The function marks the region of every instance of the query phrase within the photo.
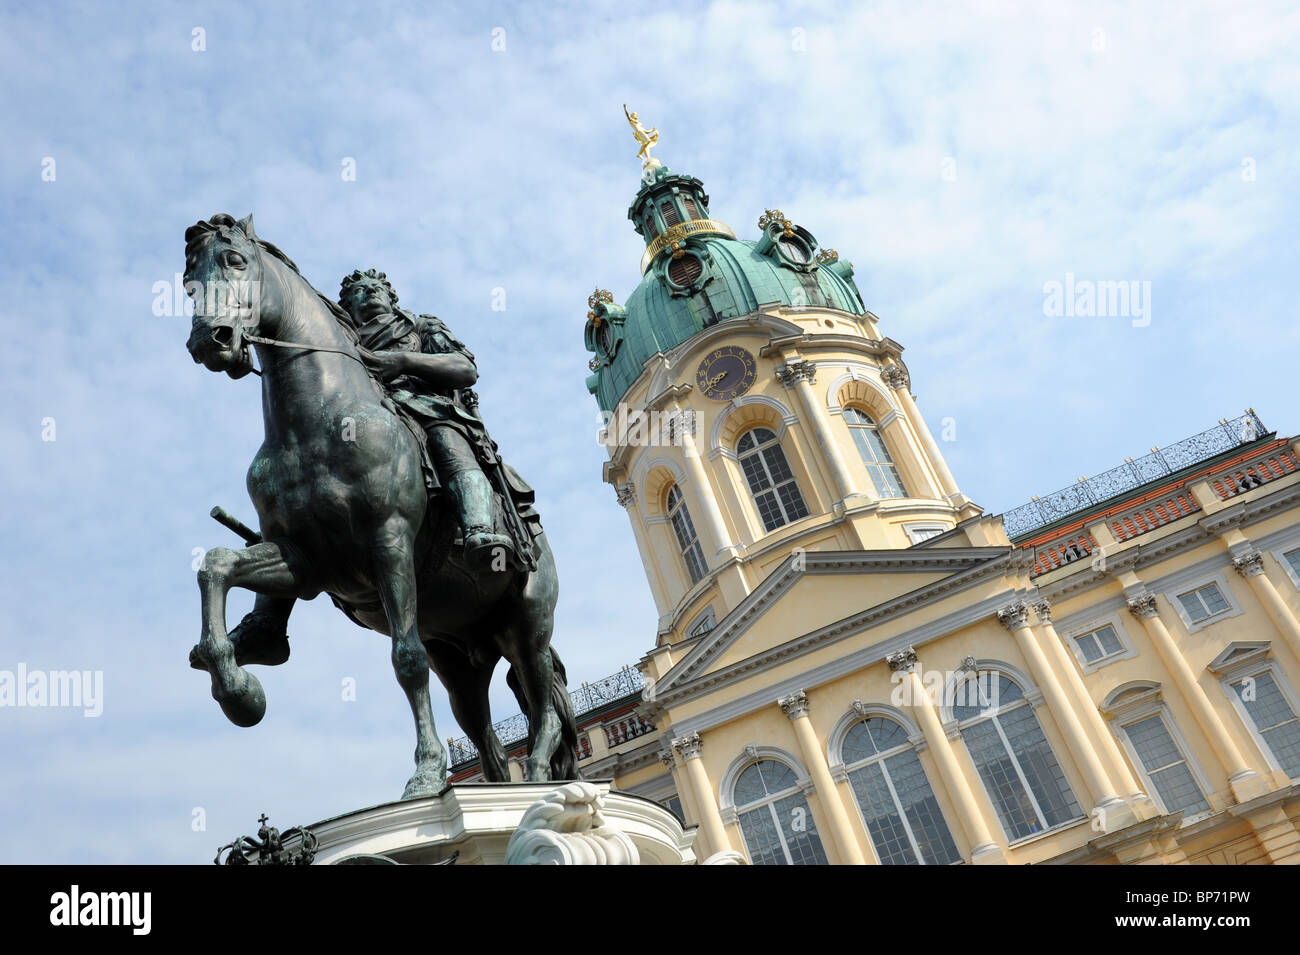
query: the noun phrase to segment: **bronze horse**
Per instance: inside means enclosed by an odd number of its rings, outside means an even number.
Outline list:
[[[402,798],[436,794],[446,786],[447,754],[435,731],[429,692],[430,667],[446,686],[454,716],[479,751],[483,773],[489,781],[509,780],[505,752],[491,725],[488,691],[493,669],[503,656],[509,663],[508,681],[529,721],[527,780],[576,779],[576,731],[562,665],[550,645],[558,587],[554,561],[544,533],[536,537],[536,570],[472,568],[456,549],[436,546],[445,498],[429,498],[422,478],[419,447],[411,430],[394,414],[358,353],[356,334],[344,312],[310,285],[282,251],[255,236],[251,216],[239,221],[223,213],[186,230],[186,288],[196,303],[188,349],[196,362],[239,379],[252,370],[250,339],[260,362],[265,438],[247,474],[247,487],[259,519],[262,540],[242,549],[216,548],[207,551],[198,574],[202,603],[202,631],[192,659],[210,674],[213,695],[230,721],[247,728],[260,722],[267,706],[262,685],[241,664],[246,661],[226,630],[225,609],[228,590],[239,586],[271,598],[310,599],[326,591],[356,622],[391,637],[393,669],[413,711],[416,727],[415,769]]]

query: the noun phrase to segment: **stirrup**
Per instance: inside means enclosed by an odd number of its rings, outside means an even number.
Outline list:
[[[504,549],[509,556],[514,554],[514,545],[512,539],[505,535],[494,533],[493,529],[485,525],[476,525],[466,529],[464,533],[464,546],[466,557],[471,560],[478,560],[498,548]]]

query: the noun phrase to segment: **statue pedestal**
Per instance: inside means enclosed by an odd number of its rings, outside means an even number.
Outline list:
[[[673,813],[649,799],[611,790],[609,781],[574,783],[471,783],[454,785],[437,796],[389,803],[345,814],[307,827],[319,839],[314,865],[366,863],[425,864],[446,863],[456,853],[455,865],[508,864],[609,864],[684,865],[698,862],[692,849],[695,830],[685,831]]]

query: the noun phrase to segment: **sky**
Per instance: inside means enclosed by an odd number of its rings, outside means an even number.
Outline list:
[[[410,771],[415,733],[382,636],[354,627],[321,597],[294,610],[289,664],[258,669],[270,706],[255,729],[228,724],[186,656],[200,634],[194,555],[237,540],[206,515],[215,503],[252,522],[244,473],[262,438],[257,379],[231,380],[194,364],[184,349],[189,319],[157,305],[155,286],[182,271],[185,227],[219,212],[246,215],[328,295],[354,267],[386,270],[406,307],[439,315],[478,358],[482,415],[506,458],[534,485],[561,576],[555,640],[574,686],[635,663],[653,644],[657,620],[626,516],[604,483],[582,338],[587,296],[599,285],[622,303],[636,286],[643,244],[625,217],[641,173],[623,103],[660,131],[660,159],[705,181],[713,215],[752,240],[763,209],[778,208],[848,260],[882,332],[904,345],[916,398],[964,492],[994,514],[1254,407],[1270,430],[1297,434],[1294,225],[1300,214],[1300,9],[1289,3],[886,3],[831,6],[761,2],[573,4],[288,3],[87,4],[7,2],[0,13],[0,76],[5,126],[0,162],[0,671],[86,670],[102,675],[102,713],[55,707],[0,707],[0,862],[204,863],[266,812],[284,828],[397,798]],[[1052,314],[1045,288],[1070,281],[1139,283],[1143,315]],[[441,738],[461,735],[435,681],[434,712]],[[499,672],[492,701],[501,718],[516,711]],[[233,594],[230,625],[251,606],[251,594]]]

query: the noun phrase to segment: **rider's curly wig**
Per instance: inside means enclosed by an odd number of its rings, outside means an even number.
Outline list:
[[[397,306],[398,296],[384,273],[371,268],[365,271],[355,270],[349,275],[345,276],[341,283],[339,298],[339,305],[349,312],[348,299],[351,289],[357,284],[365,280],[371,280],[381,282],[388,294],[392,305]]]

